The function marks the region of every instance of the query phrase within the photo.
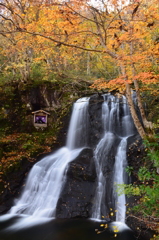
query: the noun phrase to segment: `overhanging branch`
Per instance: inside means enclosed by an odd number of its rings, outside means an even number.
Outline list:
[[[47,39],[53,42],[59,44],[57,45],[61,45],[74,48],[80,49],[85,51],[101,53],[106,53],[110,55],[112,57],[116,59],[120,57],[115,53],[111,51],[105,46],[105,48],[103,50],[97,49],[88,48],[73,44],[71,44],[61,41],[55,39],[49,36],[46,36],[42,34],[34,32],[30,32],[22,29],[18,30],[12,31],[0,31],[1,36],[2,35],[5,34],[9,34],[21,32],[32,35],[33,36],[39,36],[43,38]]]

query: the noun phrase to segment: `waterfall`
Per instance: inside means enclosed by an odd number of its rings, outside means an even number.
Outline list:
[[[87,145],[87,141],[88,135],[87,130],[88,132],[88,110],[89,98],[82,98],[78,100],[77,100],[73,107],[73,110],[70,123],[69,125],[69,129],[67,139],[66,145],[71,151],[71,149],[75,149],[81,147],[86,147]]]
[[[103,97],[103,103],[98,104],[97,110],[98,114],[94,117],[90,109],[89,98],[81,98],[74,103],[70,122],[67,137],[66,146],[61,148],[55,152],[50,154],[34,165],[28,176],[23,192],[20,198],[16,200],[15,204],[11,209],[9,213],[12,215],[22,215],[39,218],[43,217],[47,218],[56,217],[56,209],[59,196],[61,201],[61,194],[66,182],[66,173],[69,173],[68,169],[69,163],[75,159],[81,153],[83,149],[87,147],[86,151],[92,145],[91,154],[94,150],[94,159],[91,156],[91,161],[87,158],[87,163],[93,164],[94,173],[95,171],[93,159],[95,162],[96,172],[92,181],[90,178],[86,178],[84,174],[92,174],[91,170],[86,166],[82,167],[80,160],[78,163],[73,165],[70,180],[73,174],[75,174],[75,183],[81,180],[83,185],[88,180],[87,190],[91,186],[97,185],[94,197],[94,189],[90,195],[89,203],[85,201],[87,193],[83,196],[81,204],[77,198],[76,206],[73,198],[68,198],[70,202],[74,204],[76,208],[80,207],[81,211],[85,211],[85,206],[90,204],[90,208],[92,207],[91,219],[101,220],[103,216],[108,216],[111,208],[116,212],[115,221],[123,223],[125,221],[126,205],[126,200],[125,195],[118,196],[116,189],[117,185],[120,184],[126,183],[127,177],[125,172],[125,168],[127,165],[126,153],[128,137],[133,136],[136,132],[127,103],[126,99],[123,95],[120,99],[110,94],[105,94]],[[98,123],[100,125],[100,129],[96,128],[92,136],[89,136],[91,127]],[[96,147],[92,137],[96,136],[96,133],[99,137]],[[83,172],[83,179],[77,174],[80,168]],[[63,201],[63,206],[68,209],[67,201]],[[71,194],[71,183],[69,189],[69,191],[64,194]],[[102,122],[97,121],[100,115],[101,116]],[[80,191],[79,188],[73,190]],[[94,181],[97,174],[96,182]],[[85,159],[86,155],[82,158]],[[94,123],[91,125],[91,121]]]
[[[116,97],[109,94],[103,95],[104,101],[102,107],[102,116],[103,132],[103,136],[97,145],[94,154],[95,161],[97,174],[97,182],[96,193],[94,199],[94,203],[92,211],[92,218],[96,220],[100,220],[103,216],[107,216],[109,213],[112,205],[116,213],[116,221],[125,222],[126,202],[125,195],[118,196],[116,189],[116,185],[126,183],[125,171],[125,167],[127,166],[126,154],[127,142],[127,138],[135,133],[135,129],[125,97],[123,95],[121,99]],[[112,163],[111,156],[112,151],[115,151],[116,146],[116,151],[115,156],[114,163]],[[110,174],[110,168],[112,168],[112,174]],[[112,203],[115,202],[115,205]]]
[[[27,182],[21,197],[17,201],[15,205],[10,209],[10,214],[24,214],[39,217],[55,217],[57,201],[58,201],[60,193],[66,179],[66,172],[68,163],[75,159],[79,154],[83,147],[87,146],[87,121],[88,115],[87,110],[88,102],[89,98],[82,98],[77,101],[74,105],[68,133],[66,146],[51,154],[45,157],[40,161],[34,165],[28,176]]]

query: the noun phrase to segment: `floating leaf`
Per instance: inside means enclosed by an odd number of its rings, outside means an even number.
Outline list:
[[[108,224],[105,224],[104,228],[108,228]]]
[[[105,225],[104,224],[100,224],[100,227],[104,227]]]

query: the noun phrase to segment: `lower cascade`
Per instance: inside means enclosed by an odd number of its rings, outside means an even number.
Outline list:
[[[127,164],[126,152],[127,148],[127,139],[137,133],[132,120],[126,100],[124,96],[118,98],[110,94],[104,94],[100,99],[99,103],[98,120],[96,125],[100,126],[99,132],[92,133],[92,118],[97,116],[95,112],[90,118],[91,98],[81,98],[74,103],[72,114],[68,131],[66,145],[55,152],[50,154],[34,165],[28,176],[24,189],[20,198],[15,201],[15,205],[9,211],[9,216],[22,215],[29,217],[42,218],[56,218],[57,214],[57,205],[67,181],[67,174],[70,165],[81,153],[85,149],[93,149],[93,158],[96,170],[96,180],[94,181],[95,193],[92,197],[91,204],[91,209],[88,214],[89,218],[94,221],[100,221],[104,218],[108,218],[112,209],[116,214],[111,221],[125,223],[126,207],[126,198],[124,194],[118,196],[117,189],[118,184],[127,183],[128,177],[125,171]]]

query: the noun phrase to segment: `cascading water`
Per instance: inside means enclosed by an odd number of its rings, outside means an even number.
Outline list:
[[[22,214],[31,215],[37,217],[55,217],[56,211],[56,205],[63,185],[65,181],[65,175],[68,163],[75,159],[79,154],[83,147],[87,146],[87,129],[88,115],[87,110],[88,102],[89,98],[82,98],[77,101],[74,105],[73,111],[68,133],[68,139],[65,147],[62,148],[46,157],[36,164],[35,164],[30,173],[27,180],[25,188],[21,197],[17,202],[16,205],[11,208],[10,214]],[[83,137],[83,133],[85,133],[85,137]]]
[[[108,160],[107,159],[109,156],[109,154],[114,143],[114,135],[110,132],[106,132],[104,136],[98,144],[95,150],[95,159],[97,175],[98,180],[97,181],[97,185],[96,194],[94,200],[94,204],[93,209],[92,218],[96,220],[101,220],[101,216],[105,216],[106,210],[106,202],[105,195],[108,194],[106,191],[108,183],[105,176],[104,177],[103,168],[104,168],[103,165],[104,160]]]
[[[126,138],[123,138],[120,143],[118,147],[118,149],[117,154],[115,159],[114,174],[114,184],[119,185],[117,184],[122,184],[126,183],[124,180],[124,169],[125,169],[127,165],[126,156],[126,152],[127,142]],[[114,191],[115,198],[116,200],[116,204],[115,208],[116,210],[116,221],[123,222],[125,222],[126,204],[126,202],[125,195],[123,194],[119,196],[118,196],[117,192]]]
[[[83,98],[78,100],[74,105],[67,137],[66,146],[51,154],[35,164],[30,172],[22,195],[11,209],[9,215],[9,219],[16,216],[15,222],[5,229],[8,232],[17,231],[35,225],[50,221],[51,218],[54,218],[56,228],[56,209],[59,198],[62,199],[61,194],[65,188],[65,184],[68,177],[75,182],[75,186],[74,191],[80,191],[81,198],[78,197],[76,202],[73,197],[67,198],[71,205],[70,210],[75,205],[74,210],[76,214],[76,208],[80,209],[80,211],[85,211],[85,206],[90,215],[90,213],[87,207],[89,204],[90,210],[93,202],[91,219],[100,221],[101,217],[109,214],[110,208],[114,207],[117,211],[115,224],[119,226],[119,230],[124,228],[120,224],[125,221],[126,202],[125,195],[118,196],[116,189],[116,185],[125,183],[126,177],[124,170],[127,165],[126,154],[127,142],[127,138],[135,133],[135,128],[132,121],[125,97],[124,96],[120,99],[109,94],[103,95],[102,112],[102,123],[98,121],[101,111],[101,103],[95,109],[99,110],[98,115],[94,117],[92,109],[89,104],[89,98]],[[91,131],[91,127],[97,124],[102,125],[103,132],[101,138],[96,146],[92,137],[101,135],[101,128],[96,128],[92,136],[90,138]],[[71,172],[67,171],[71,161],[81,154],[84,150],[91,150],[91,155],[84,154],[83,158],[74,162],[70,168]],[[90,195],[89,202],[87,202],[86,197],[90,186],[94,186],[96,175],[97,179],[96,193],[94,197],[94,187]],[[76,189],[76,184],[79,178],[82,183],[81,186],[85,187],[85,182],[87,186],[83,196],[78,184]],[[63,239],[63,237],[56,238],[56,229],[52,237],[37,238],[38,240]],[[65,194],[71,195],[72,187],[72,182],[66,186],[69,187]],[[92,154],[93,150],[89,147],[94,146],[94,156],[96,168],[96,174]],[[68,210],[66,197],[61,205]],[[6,221],[8,216],[0,217],[0,222]],[[59,228],[60,236],[63,229]],[[74,173],[75,179],[71,178]],[[93,167],[89,169],[88,164]],[[78,170],[84,172],[79,174]],[[79,165],[84,161],[83,165]],[[104,234],[102,239],[105,239]],[[67,176],[66,173],[71,174]],[[94,125],[91,125],[92,121]],[[28,239],[34,239],[34,237]],[[19,240],[20,238],[14,238]],[[79,214],[78,209],[77,214]]]
[[[78,100],[77,101],[74,105],[68,132],[66,145],[70,150],[83,147],[87,147],[88,137],[88,110],[89,98],[82,98]]]
[[[104,100],[102,107],[102,115],[103,129],[104,129],[102,138],[99,142],[94,152],[97,174],[97,187],[92,214],[92,218],[97,220],[101,220],[101,216],[107,216],[112,206],[116,209],[116,221],[125,222],[126,202],[125,195],[118,196],[116,189],[116,185],[125,183],[125,168],[127,165],[126,154],[127,142],[127,138],[135,133],[135,128],[126,102],[126,98],[123,96],[121,100],[109,94],[103,96]],[[110,160],[111,153],[114,145],[116,146],[116,152],[115,161],[112,165],[112,160]],[[111,163],[112,175],[108,177],[110,169],[108,168]],[[113,206],[113,202],[115,202],[115,206]],[[113,192],[110,190],[113,189]]]

